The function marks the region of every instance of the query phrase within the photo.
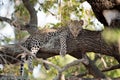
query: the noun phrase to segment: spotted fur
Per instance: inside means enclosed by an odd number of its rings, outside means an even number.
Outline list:
[[[72,34],[75,38],[77,37],[79,33],[82,28],[81,26],[83,25],[83,21],[82,20],[78,21],[77,20],[69,22],[68,27],[61,28],[58,30],[49,31],[48,29],[47,33],[45,30],[38,31],[40,32],[35,32],[34,34],[30,35],[30,36],[25,42],[23,45],[24,47],[31,51],[31,53],[36,55],[36,54],[40,48],[44,47],[42,46],[48,43],[50,39],[51,39],[56,36],[59,37],[60,41],[60,47],[61,45],[60,50],[60,54],[61,56],[65,56],[66,52],[67,54],[67,49],[66,40],[69,35],[69,33],[73,33]],[[31,72],[33,69],[33,67],[32,62],[33,58],[32,56],[28,56],[28,67]],[[22,57],[21,60],[21,67],[20,72],[23,77],[24,74],[24,64],[25,60],[24,59],[26,58]]]

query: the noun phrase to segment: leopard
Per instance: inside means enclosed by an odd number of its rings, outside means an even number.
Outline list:
[[[84,21],[82,20],[70,20],[67,24],[67,26],[59,28],[60,29],[40,30],[33,33],[35,34],[31,34],[27,39],[22,45],[24,47],[29,50],[32,54],[36,55],[39,50],[43,47],[43,45],[47,44],[49,41],[50,40],[54,37],[56,36],[59,37],[60,43],[60,53],[59,51],[60,56],[64,57],[66,55],[67,51],[67,46],[66,41],[68,36],[69,38],[69,33],[71,33],[75,39],[76,38],[77,38],[80,32],[83,28],[82,27],[84,23]],[[21,58],[20,71],[21,76],[25,75],[24,74],[24,65],[25,61],[26,57],[25,59],[26,56],[22,56]],[[28,68],[31,72],[33,70],[33,66],[32,62],[33,60],[33,56],[29,55],[28,56]],[[28,28],[31,26],[29,25],[26,27]]]

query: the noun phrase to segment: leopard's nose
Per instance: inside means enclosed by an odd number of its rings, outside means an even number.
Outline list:
[[[78,35],[79,34],[73,34],[73,36],[75,39]]]

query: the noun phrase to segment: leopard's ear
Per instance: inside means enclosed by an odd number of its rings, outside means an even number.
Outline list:
[[[85,21],[81,20],[78,22],[82,25],[85,23],[83,22]]]
[[[70,24],[72,21],[73,20],[69,20],[65,23],[68,25],[70,25]]]

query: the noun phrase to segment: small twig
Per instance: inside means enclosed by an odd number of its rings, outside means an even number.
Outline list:
[[[62,69],[58,66],[46,60],[40,59],[40,61],[53,67],[59,71],[60,70]]]
[[[0,16],[0,21],[4,21],[9,23],[10,25],[12,22],[12,20],[8,18]]]
[[[31,53],[29,50],[19,44],[17,45],[26,52],[26,55],[29,55],[34,57],[35,59],[36,57],[36,55]],[[17,55],[17,57],[18,57],[18,56]]]
[[[56,16],[58,16],[52,12],[48,9],[47,10],[51,15]],[[43,6],[38,0],[38,4],[41,6],[39,7],[43,7]]]
[[[19,60],[11,56],[7,55],[2,55],[5,56],[6,56],[14,60],[20,61]]]
[[[78,59],[80,60],[76,60],[70,63],[66,64],[66,66],[65,66],[61,69],[61,73],[62,72],[71,67],[71,66],[80,65],[78,64],[85,61],[85,59]]]
[[[17,55],[16,58],[23,56],[27,56],[27,53],[23,52],[23,53]]]
[[[4,62],[6,65],[7,63],[7,62],[1,53],[0,56]]]
[[[9,38],[1,33],[0,34],[1,35],[5,38]],[[1,40],[2,40],[2,39],[1,38]]]
[[[80,78],[87,75],[88,73],[89,72],[86,72],[79,74],[75,77],[79,77]]]
[[[113,70],[118,69],[120,68],[120,64],[116,64],[118,65],[112,66],[101,71],[104,72]]]
[[[102,56],[100,54],[96,54],[94,59],[93,61],[94,63]]]
[[[11,25],[12,25],[16,28],[20,29],[23,28],[21,27],[25,25],[20,24],[20,23],[14,20],[12,20],[8,18],[0,16],[0,21],[4,21],[10,24]]]
[[[101,59],[102,63],[103,62],[105,68],[107,68],[108,67],[104,59],[103,58],[102,56]]]

